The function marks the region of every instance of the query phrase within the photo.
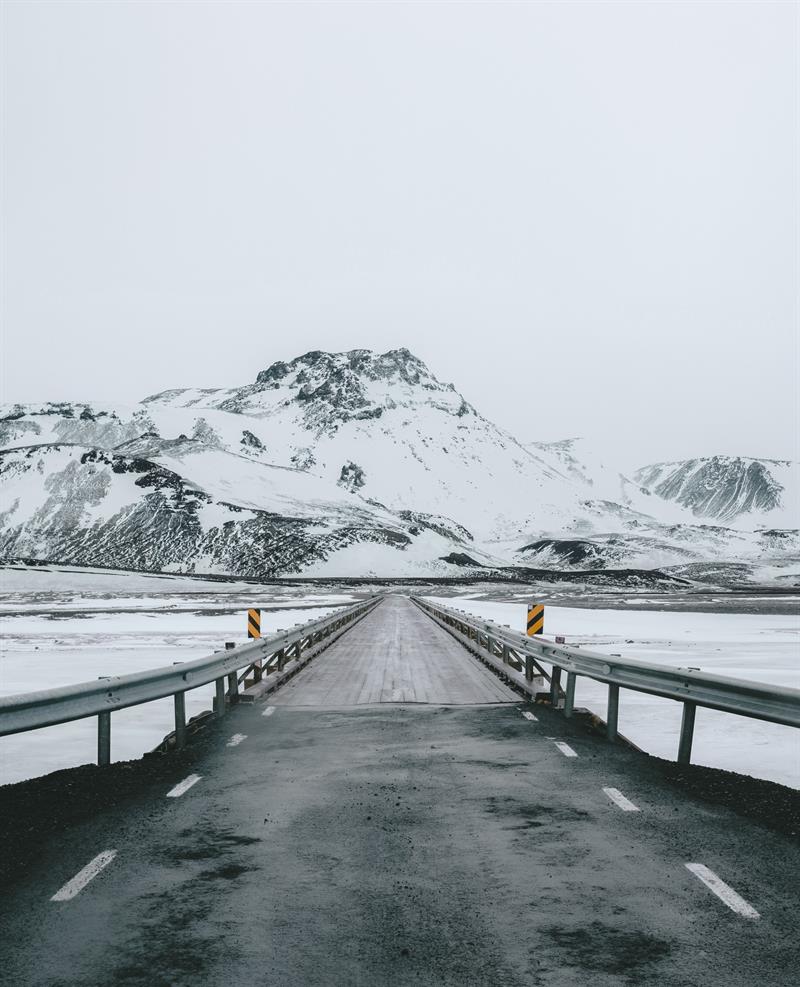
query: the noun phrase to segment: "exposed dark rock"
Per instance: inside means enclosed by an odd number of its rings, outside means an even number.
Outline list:
[[[260,372],[257,376],[256,383],[260,385],[273,385],[286,376],[289,371],[289,369],[286,363],[278,361],[265,370]]]
[[[528,553],[529,555],[546,554],[555,556],[563,564],[575,566],[580,566],[588,562],[596,563],[602,567],[606,565],[603,547],[592,541],[575,539],[541,539],[524,546],[518,550],[518,554]]]
[[[242,431],[241,445],[249,449],[253,449],[260,452],[266,450],[260,439],[249,430],[246,429]]]
[[[337,480],[338,485],[354,493],[365,484],[365,474],[362,468],[353,462],[348,462],[342,467],[339,479]]]
[[[292,462],[295,467],[300,470],[307,471],[311,469],[316,463],[316,459],[310,448],[301,448],[296,452],[292,458]]]
[[[458,541],[474,541],[473,537],[468,529],[449,518],[439,515],[433,515],[418,511],[404,510],[397,512],[399,517],[423,528],[430,529],[443,537]]]
[[[482,564],[465,553],[461,553],[453,552],[446,556],[441,557],[441,561],[460,567],[478,567],[482,568]]]

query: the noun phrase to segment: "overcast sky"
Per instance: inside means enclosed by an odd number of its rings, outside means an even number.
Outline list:
[[[526,439],[585,435],[640,462],[718,452],[786,458],[797,444],[797,9],[794,3],[291,3],[59,3],[4,3],[4,202],[3,401],[134,400],[168,387],[242,384],[270,363],[316,349],[409,347],[489,417]]]

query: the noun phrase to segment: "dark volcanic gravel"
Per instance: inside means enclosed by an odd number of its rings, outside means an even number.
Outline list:
[[[665,781],[688,797],[730,809],[772,830],[800,843],[800,791],[767,781],[726,771],[700,766],[683,766],[673,762],[651,757]]]
[[[67,829],[90,820],[96,820],[109,811],[135,806],[154,789],[173,785],[188,773],[200,755],[201,745],[196,741],[186,751],[166,754],[151,754],[139,760],[115,763],[103,769],[91,764],[55,772],[42,777],[0,787],[0,844],[3,848],[0,858],[0,886],[8,887],[23,874],[31,863],[36,860],[42,847],[55,840]]]

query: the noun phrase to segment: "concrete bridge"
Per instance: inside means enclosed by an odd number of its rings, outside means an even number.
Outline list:
[[[273,691],[205,723],[182,750],[129,765],[87,768],[8,788],[4,812],[19,822],[3,852],[16,858],[2,903],[2,980],[10,985],[352,985],[356,987],[574,985],[796,985],[797,841],[758,805],[778,787],[705,769],[660,762],[607,738],[583,715],[567,719],[549,703],[530,701],[407,598],[389,596]]]

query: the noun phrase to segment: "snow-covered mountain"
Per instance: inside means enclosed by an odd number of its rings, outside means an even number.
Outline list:
[[[530,442],[527,447],[553,468],[560,469],[593,496],[620,503],[665,522],[693,521],[698,518],[728,524],[744,530],[766,527],[797,527],[800,522],[800,464],[789,461],[718,456],[647,465],[627,474],[614,467],[613,458],[603,457],[584,440],[575,438],[552,442]]]
[[[752,559],[781,563],[799,552],[790,532],[767,533],[696,524],[696,502],[659,493],[659,480],[644,470],[631,479],[608,465],[578,440],[524,445],[482,416],[452,385],[440,382],[419,359],[403,349],[387,352],[308,353],[288,363],[274,363],[241,388],[165,391],[134,406],[75,404],[17,405],[0,410],[0,554],[85,563],[260,576],[297,572],[313,575],[444,575],[475,566],[515,565],[582,569]]]
[[[635,475],[636,481],[659,497],[683,505],[697,517],[714,519],[724,522],[732,522],[742,519],[759,521],[774,526],[797,525],[800,508],[800,488],[798,484],[798,464],[785,461],[723,456],[715,456],[669,463],[658,463],[641,468]]]
[[[207,414],[212,411],[252,418],[251,428],[272,462],[312,471],[391,509],[450,515],[480,539],[521,535],[531,524],[561,528],[579,507],[577,486],[509,435],[480,415],[451,384],[443,384],[412,354],[402,349],[379,355],[363,349],[339,354],[312,352],[287,363],[276,363],[259,374],[254,384],[231,391],[170,391],[145,399],[147,409],[200,409],[213,429],[220,420]]]

